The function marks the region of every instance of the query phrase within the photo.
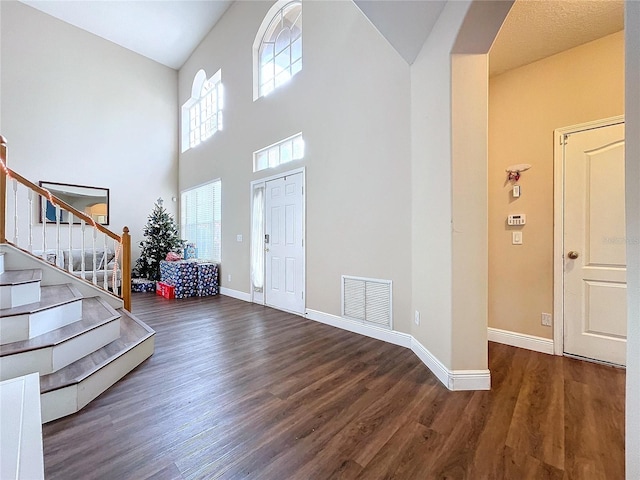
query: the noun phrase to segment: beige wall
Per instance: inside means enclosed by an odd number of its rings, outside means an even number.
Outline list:
[[[624,37],[621,31],[598,40],[491,78],[489,88],[489,165],[488,180],[489,202],[489,326],[552,339],[552,327],[541,326],[541,312],[553,312],[553,131],[557,128],[624,114]],[[511,185],[505,183],[507,166],[520,163],[532,164],[532,168],[523,174],[519,182],[522,193],[520,198],[512,199]],[[523,246],[512,245],[511,232],[518,229],[506,226],[506,216],[515,213],[527,214],[527,222],[523,229]]]
[[[273,2],[246,2],[233,4],[179,72],[179,103],[183,103],[189,98],[195,73],[203,67],[209,77],[221,68],[226,107],[224,129],[202,144],[180,155],[179,182],[181,190],[219,177],[222,183],[222,237],[221,286],[246,294],[250,293],[250,182],[295,168],[306,167],[306,308],[340,316],[341,274],[393,280],[394,329],[409,333],[411,326],[411,269],[410,112],[410,77],[408,65],[351,1],[304,3],[303,70],[285,86],[254,102],[252,92],[252,46],[259,27]],[[305,142],[305,159],[253,174],[252,152],[302,131]],[[238,234],[243,234],[244,242],[235,241]]]

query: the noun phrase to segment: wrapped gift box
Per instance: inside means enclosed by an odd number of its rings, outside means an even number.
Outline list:
[[[175,298],[175,288],[174,286],[167,283],[160,281],[162,282],[158,282],[157,287],[156,293],[159,295],[163,296],[164,298],[171,299]]]
[[[218,268],[217,264],[211,263],[203,263],[191,260],[182,260],[178,261],[160,261],[161,281],[169,284],[175,286],[175,298],[184,298],[194,296],[216,295],[219,291],[218,282]]]
[[[214,263],[198,263],[198,288],[197,292],[198,296],[216,295],[219,291],[218,276],[218,265]]]
[[[190,261],[161,261],[160,265],[161,281],[169,284],[175,286],[175,298],[185,298],[197,295],[197,280],[198,276],[197,263]]]
[[[196,259],[197,257],[197,249],[194,243],[188,243],[184,249],[184,259]]]
[[[152,293],[156,291],[155,281],[150,280],[142,278],[132,278],[131,292],[143,292]]]

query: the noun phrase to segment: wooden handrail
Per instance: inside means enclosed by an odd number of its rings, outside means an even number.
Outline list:
[[[119,242],[121,241],[121,237],[100,224],[95,222],[91,217],[80,211],[52,194],[47,190],[33,183],[7,167],[9,177],[17,180],[18,182],[31,189],[42,196],[50,200],[54,205],[58,205],[70,212],[76,217],[83,219],[86,223],[93,226],[106,235]]]
[[[96,222],[89,216],[53,195],[47,190],[35,184],[9,168],[7,164],[7,146],[5,138],[0,135],[0,210],[2,216],[0,220],[0,243],[6,243],[6,211],[7,177],[14,179],[18,182],[47,199],[52,203],[70,212],[76,217],[81,219],[107,236],[120,243],[122,250],[122,265],[121,296],[125,309],[131,311],[131,239],[128,227],[124,226],[122,236],[118,235]],[[44,229],[46,225],[46,219],[43,224]]]

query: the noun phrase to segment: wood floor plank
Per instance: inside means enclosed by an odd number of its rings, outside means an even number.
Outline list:
[[[523,381],[507,438],[506,445],[517,451],[522,451],[544,463],[548,464],[560,469],[564,469],[565,450],[564,407],[564,386],[562,366],[562,358],[548,355],[531,355]]]
[[[446,389],[410,350],[351,333],[297,316],[223,296],[170,300],[151,294],[133,294],[133,313],[155,330],[155,354],[77,414],[43,425],[46,479],[120,480],[255,479],[263,480],[352,479],[560,479],[624,478],[624,370],[489,343],[492,390],[483,392],[452,392]]]

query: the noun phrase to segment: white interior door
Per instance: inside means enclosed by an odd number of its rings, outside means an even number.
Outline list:
[[[564,220],[564,349],[566,353],[623,365],[626,357],[626,282],[624,144],[624,123],[582,131],[565,136],[565,150],[564,179],[565,183]]]
[[[303,173],[297,173],[266,182],[265,225],[265,267],[266,271],[265,280],[265,303],[273,307],[297,313],[304,313],[304,259],[303,214],[304,207],[303,196]]]

